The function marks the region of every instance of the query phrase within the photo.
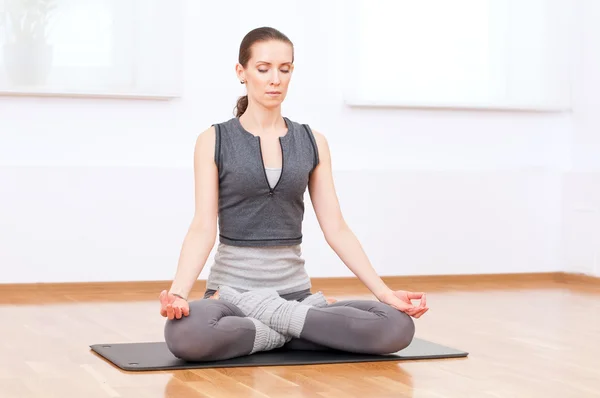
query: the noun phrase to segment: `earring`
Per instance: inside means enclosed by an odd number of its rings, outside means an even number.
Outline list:
[[[242,80],[242,81],[239,82],[242,84],[246,83]]]

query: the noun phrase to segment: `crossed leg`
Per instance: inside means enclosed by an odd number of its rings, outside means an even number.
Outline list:
[[[324,350],[333,349],[361,353],[383,354],[396,352],[408,346],[414,337],[415,326],[411,317],[385,304],[372,300],[351,300],[341,301],[322,307],[318,307],[283,299],[274,292],[265,290],[242,293],[226,288],[221,293],[218,300],[204,299],[190,303],[190,314],[185,318],[168,320],[165,326],[165,339],[170,350],[176,357],[189,361],[200,361],[221,360],[255,353],[285,346],[290,349],[311,350]]]

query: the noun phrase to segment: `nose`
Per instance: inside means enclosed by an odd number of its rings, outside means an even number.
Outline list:
[[[272,78],[272,82],[270,82],[274,85],[279,85],[281,82],[280,75],[279,77],[279,72],[278,70],[274,70]]]

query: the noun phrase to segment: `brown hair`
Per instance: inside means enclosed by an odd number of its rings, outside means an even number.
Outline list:
[[[263,42],[271,40],[277,40],[288,43],[292,46],[292,52],[293,50],[293,44],[289,38],[284,34],[276,29],[269,27],[260,27],[262,28],[257,28],[247,33],[240,45],[238,62],[246,69],[248,61],[251,57],[251,46],[258,42]],[[248,106],[248,96],[244,95],[238,99],[235,113],[238,118],[245,112]],[[292,56],[292,63],[293,61],[293,54]]]

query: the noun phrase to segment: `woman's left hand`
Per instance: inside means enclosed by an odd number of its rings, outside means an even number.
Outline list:
[[[428,311],[425,293],[419,292],[412,292],[400,290],[398,291],[391,291],[382,294],[379,298],[379,301],[387,304],[415,318],[418,318]],[[421,300],[418,306],[414,305],[410,300]]]

